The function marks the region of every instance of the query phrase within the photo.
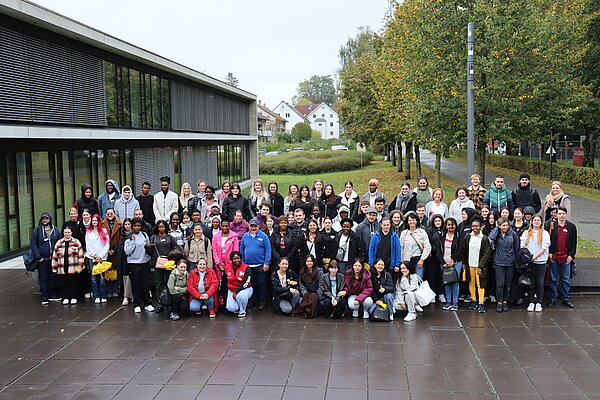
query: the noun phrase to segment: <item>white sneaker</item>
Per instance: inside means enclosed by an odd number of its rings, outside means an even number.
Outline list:
[[[155,311],[155,309],[152,305],[148,305],[144,307],[145,310],[149,312],[151,312]]]
[[[134,312],[137,313],[141,313],[142,311],[140,306],[138,306],[134,308]]]
[[[70,303],[69,299],[65,298],[62,303],[64,305],[68,305]]]
[[[363,313],[363,319],[369,319],[370,316],[368,311],[366,310],[364,310]]]
[[[358,318],[359,316],[359,311],[357,310],[353,310],[352,315],[353,318]]]
[[[415,311],[419,312],[423,312],[423,308],[419,305],[415,305]]]
[[[77,304],[78,300],[76,298],[72,298],[74,299],[71,299],[70,304],[72,305]]]
[[[100,298],[96,298],[94,301],[95,304],[99,304],[101,303],[101,299]]]
[[[417,317],[416,313],[409,312],[405,318],[404,317],[404,321],[408,322],[411,321],[415,320]]]
[[[497,301],[495,296],[491,295],[490,294],[489,299],[491,303],[496,303]]]
[[[390,314],[390,321],[393,321],[394,319],[394,314],[392,314],[394,313]]]
[[[126,297],[124,297],[122,304],[122,306],[126,306],[129,305],[129,299]]]
[[[535,309],[535,304],[533,303],[529,303],[528,308],[527,306],[527,311],[529,312],[533,312]]]
[[[107,301],[107,299],[106,298],[102,298],[101,301],[102,303],[106,303]]]
[[[434,297],[431,302],[430,304],[435,304],[436,302],[436,301],[435,297]]]
[[[537,303],[535,306],[535,312],[541,312],[543,309],[541,303]]]
[[[439,301],[442,303],[446,303],[447,302],[444,294],[441,294],[437,297],[439,297]]]
[[[92,296],[92,294],[90,293],[85,293],[84,298],[86,299],[90,299]]]

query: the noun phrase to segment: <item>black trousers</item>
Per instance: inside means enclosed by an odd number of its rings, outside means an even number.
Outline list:
[[[347,299],[345,298],[338,299],[338,302],[336,306],[333,306],[330,298],[326,298],[324,304],[326,318],[327,317],[331,316],[336,319],[340,319],[343,315],[344,312],[347,305]]]
[[[542,300],[544,292],[544,282],[546,270],[546,264],[540,264],[530,263],[530,271],[529,275],[532,280],[532,286],[529,290],[529,303],[542,303]],[[534,299],[534,295],[538,296]]]
[[[186,315],[189,309],[188,302],[188,294],[183,294],[178,293],[171,295],[171,301],[170,312],[176,312],[180,316]]]
[[[148,263],[136,264],[130,263],[128,264],[133,295],[133,303],[135,307],[140,306],[146,306],[151,305],[150,292],[150,264]]]
[[[498,302],[507,302],[509,298],[515,267],[513,266],[494,266],[496,282],[496,296]]]
[[[80,294],[79,276],[75,273],[76,274],[65,274],[57,275],[61,284],[62,288],[62,296],[64,299],[68,299],[79,298]]]

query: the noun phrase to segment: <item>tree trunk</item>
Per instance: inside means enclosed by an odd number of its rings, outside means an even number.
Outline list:
[[[476,165],[476,171],[481,177],[482,183],[485,183],[486,161],[486,143],[484,140],[478,139],[475,157]]]
[[[406,142],[405,145],[406,149],[405,150],[405,173],[404,175],[405,179],[411,179],[411,160],[412,146],[412,142]]]
[[[582,143],[584,150],[583,167],[590,167],[594,169],[595,165],[594,161],[596,144],[598,139],[598,132],[594,130],[587,125],[585,125],[584,128],[586,139]]]
[[[403,172],[403,166],[402,147],[402,142],[396,142],[397,151],[398,163],[397,161],[398,167],[398,172]]]
[[[435,166],[436,187],[437,188],[441,188],[441,149],[437,149],[436,155]]]
[[[416,144],[414,145],[415,161],[416,165],[417,177],[419,177],[423,176],[422,171],[421,163],[420,158],[420,149],[418,145]]]
[[[395,146],[394,144],[390,144],[389,146],[391,154],[391,158],[392,166],[396,167],[396,155]]]

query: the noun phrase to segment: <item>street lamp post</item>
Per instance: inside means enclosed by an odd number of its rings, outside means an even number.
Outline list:
[[[474,129],[474,94],[473,90],[474,80],[474,39],[475,23],[468,23],[467,54],[467,178],[466,182],[470,182],[471,175],[474,174],[475,169],[474,160],[474,144],[475,140]]]

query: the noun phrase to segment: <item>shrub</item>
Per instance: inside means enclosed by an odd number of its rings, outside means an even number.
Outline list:
[[[319,173],[352,170],[360,168],[361,164],[361,153],[357,151],[295,151],[297,152],[286,153],[275,156],[261,156],[259,159],[259,168],[261,174],[282,174],[289,173],[306,175]],[[362,154],[362,160],[363,166],[369,164],[374,155],[366,152]]]
[[[595,189],[600,189],[600,171],[593,168],[585,167],[576,167],[557,163],[553,163],[552,167],[554,180],[589,187]],[[548,176],[550,166],[548,162],[525,157],[512,156],[493,154],[488,153],[486,157],[487,164],[517,171],[525,171],[531,174],[541,176]],[[466,158],[466,150],[455,150],[455,154],[460,157]]]

